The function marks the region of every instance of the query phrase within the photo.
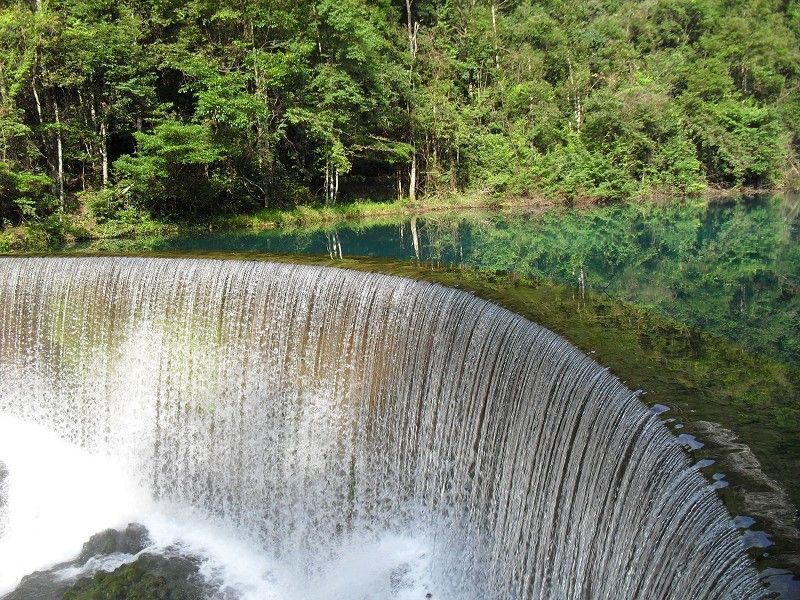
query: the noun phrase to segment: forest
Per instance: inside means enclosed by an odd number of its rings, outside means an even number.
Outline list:
[[[686,195],[710,189],[797,187],[800,149],[800,2],[794,0],[337,0],[0,0],[0,229],[31,223],[55,231],[76,223],[126,222],[145,218],[190,219],[304,205],[345,203],[355,199],[419,201],[472,191],[504,198],[608,201],[654,195]]]

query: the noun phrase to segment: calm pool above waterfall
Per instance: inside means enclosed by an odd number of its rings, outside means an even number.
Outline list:
[[[339,224],[332,226],[215,233],[135,241],[109,241],[77,246],[76,250],[199,252],[246,252],[325,255],[333,257],[379,257],[435,261],[558,281],[582,290],[592,290],[656,310],[683,323],[730,338],[752,350],[800,368],[800,195],[776,196],[619,205],[576,210],[555,210],[534,214],[473,212],[421,215],[415,218]]]

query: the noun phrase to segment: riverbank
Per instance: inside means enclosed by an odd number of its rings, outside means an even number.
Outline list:
[[[154,217],[148,213],[129,210],[110,220],[98,220],[85,212],[54,215],[46,219],[0,230],[0,252],[5,253],[41,251],[59,249],[68,244],[100,240],[135,239],[156,236],[173,236],[206,231],[258,231],[270,229],[330,225],[346,222],[365,221],[374,224],[399,218],[459,211],[516,211],[533,213],[561,208],[584,208],[608,203],[592,197],[585,197],[571,201],[538,195],[519,197],[499,197],[488,192],[472,191],[444,196],[425,196],[413,202],[407,198],[390,201],[356,200],[348,203],[300,205],[290,208],[266,208],[251,214],[222,215],[203,220],[175,220]],[[708,188],[704,192],[688,195],[661,194],[656,193],[615,203],[642,202],[655,202],[659,203],[697,199],[718,200],[724,198],[743,196],[755,196],[775,193],[775,190],[755,188]]]
[[[143,212],[126,211],[115,219],[99,220],[86,213],[54,216],[48,219],[11,228],[0,230],[0,252],[29,251],[41,251],[55,249],[74,242],[176,235],[206,231],[256,231],[279,228],[295,228],[312,225],[334,224],[349,221],[368,220],[373,223],[380,219],[394,219],[405,216],[471,210],[547,210],[564,204],[544,197],[510,198],[499,198],[490,194],[474,192],[447,196],[427,196],[413,202],[407,198],[391,201],[358,200],[348,203],[300,205],[289,208],[266,208],[250,214],[219,215],[202,220],[177,220],[157,218]]]

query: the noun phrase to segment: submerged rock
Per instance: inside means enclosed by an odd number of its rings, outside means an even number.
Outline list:
[[[4,596],[2,600],[53,600],[62,598],[63,592],[68,589],[70,585],[70,581],[62,578],[58,575],[58,571],[71,566],[71,563],[63,563],[56,566],[49,570],[43,571],[37,571],[25,576],[17,587],[10,593]]]
[[[171,598],[164,578],[146,572],[135,564],[125,564],[111,573],[99,571],[93,578],[85,578],[81,580],[63,594],[64,600],[93,600],[97,598],[127,600],[131,598],[153,600],[167,600]]]

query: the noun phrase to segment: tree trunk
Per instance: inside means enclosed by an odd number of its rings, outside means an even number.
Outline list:
[[[407,25],[409,40],[409,44],[411,59],[411,69],[413,72],[413,65],[416,55],[416,32],[417,26],[413,23],[412,16],[412,0],[406,0],[407,18]]]
[[[396,174],[397,182],[397,199],[402,201],[403,197],[403,190],[402,175],[402,171],[399,167]]]
[[[102,120],[100,125],[101,139],[102,174],[102,181],[104,188],[108,183],[108,159],[107,136],[107,126],[105,120]]]
[[[265,125],[260,117],[256,121],[256,143],[258,170],[262,186],[263,202],[264,208],[268,208],[269,204],[269,182],[268,178],[265,174],[266,169],[265,162],[268,158],[269,149],[268,144],[264,142],[266,136],[265,131]],[[253,55],[253,67],[255,96],[265,103],[267,110],[269,110],[267,102],[268,97],[262,86],[262,82],[261,71],[259,67],[259,60],[256,54],[257,48],[255,37],[255,30],[252,18],[248,24],[248,29]]]
[[[59,110],[57,102],[54,101],[53,104],[55,119],[57,127],[56,132],[57,160],[57,187],[59,200],[62,213],[65,207],[64,173],[63,162],[63,145]]]
[[[494,46],[494,60],[496,69],[499,69],[499,51],[497,31],[496,16],[496,6],[495,2],[492,2],[491,8],[492,26],[493,30]]]
[[[329,187],[328,190],[328,200],[332,205],[334,198],[334,169],[333,165],[329,163],[328,170],[329,171],[328,176]]]
[[[339,182],[339,176],[338,167],[334,167],[334,186],[332,199],[334,204],[336,203],[338,198]]]
[[[35,101],[38,119],[39,123],[41,124],[43,123],[42,110],[40,98],[34,82],[32,80],[32,88],[33,94]]]
[[[407,24],[409,43],[410,58],[409,77],[409,85],[413,90],[413,77],[414,65],[417,52],[417,38],[418,24],[413,22],[412,15],[412,0],[406,0],[407,20]],[[407,109],[409,118],[410,132],[410,136],[412,151],[409,182],[409,200],[413,203],[416,199],[417,159],[417,152],[416,148],[411,104],[409,102]]]
[[[324,192],[325,204],[327,205],[329,202],[329,190],[330,168],[330,164],[326,162],[325,169]]]
[[[338,167],[329,161],[326,163],[325,184],[325,204],[335,204],[338,193],[339,180]]]
[[[100,146],[101,162],[101,171],[102,169],[102,160],[103,148],[102,133],[103,135],[102,126],[98,127],[98,122],[97,115],[95,94],[91,92],[89,100],[89,112],[91,119],[91,127],[93,132],[100,130],[101,140]],[[97,171],[95,160],[95,146],[96,140],[93,135],[87,145],[87,153],[90,158],[93,174],[95,178]]]
[[[409,199],[412,203],[416,201],[417,170],[417,159],[416,148],[412,154],[412,158],[410,170],[409,195]]]
[[[571,91],[574,95],[574,110],[576,125],[576,133],[580,135],[583,119],[583,110],[580,91],[577,89],[577,85],[574,78],[571,58],[568,58],[568,71]]]

